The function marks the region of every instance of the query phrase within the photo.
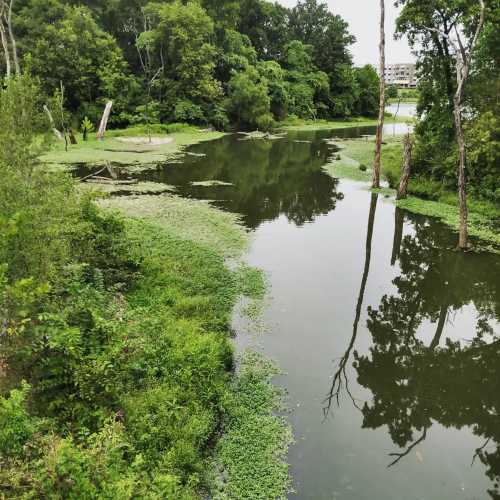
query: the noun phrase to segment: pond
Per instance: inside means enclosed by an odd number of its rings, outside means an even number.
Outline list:
[[[285,374],[276,381],[286,389],[296,441],[289,454],[295,491],[289,498],[304,499],[436,500],[499,498],[500,454],[500,257],[490,254],[463,254],[454,250],[457,236],[439,222],[396,209],[391,200],[370,192],[363,183],[329,177],[321,168],[335,149],[324,140],[335,136],[356,137],[374,133],[372,128],[290,133],[278,140],[246,140],[237,134],[189,148],[184,165],[171,165],[143,174],[144,179],[173,184],[183,196],[211,199],[221,208],[242,214],[244,224],[254,233],[247,261],[268,273],[272,296],[263,315],[269,331],[257,339],[262,352],[277,360]],[[243,345],[246,341],[244,320],[236,315],[233,323]],[[201,181],[219,181],[224,184],[208,186],[192,185]]]

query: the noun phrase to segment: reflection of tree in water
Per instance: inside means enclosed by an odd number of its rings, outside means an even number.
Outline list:
[[[275,219],[281,214],[286,215],[288,219],[298,225],[312,221],[319,215],[326,214],[335,208],[336,201],[341,196],[336,191],[337,181],[322,171],[321,167],[325,164],[329,153],[328,146],[320,136],[312,138],[311,142],[296,142],[284,139],[271,141],[263,140],[239,140],[242,136],[234,135],[219,140],[196,146],[193,151],[206,153],[204,158],[186,156],[183,164],[144,174],[144,178],[160,181],[179,186],[179,191],[184,195],[217,200],[218,205],[233,212],[242,214],[245,224],[251,228],[257,227],[262,221]],[[190,181],[218,180],[230,183],[235,187],[199,187],[191,186]]]
[[[367,281],[370,268],[373,232],[378,196],[376,193],[372,193],[368,218],[366,242],[365,245],[365,259],[364,268],[357,300],[351,340],[344,354],[339,360],[337,370],[333,376],[330,390],[324,402],[325,404],[323,411],[326,417],[330,411],[334,399],[338,406],[340,405],[340,398],[342,390],[346,391],[355,406],[358,407],[356,402],[349,388],[349,381],[346,371],[348,363],[355,345]]]
[[[449,233],[421,218],[414,218],[415,235],[403,237],[400,248],[393,251],[393,261],[399,257],[401,273],[393,282],[398,290],[398,295],[384,296],[378,309],[368,309],[368,326],[373,342],[369,355],[354,354],[359,383],[373,392],[373,400],[363,406],[363,427],[372,429],[387,425],[393,442],[403,450],[393,454],[392,466],[414,449],[417,444],[425,439],[434,420],[446,427],[470,427],[476,435],[485,439],[485,447],[472,451],[485,465],[493,484],[490,494],[492,498],[500,498],[499,486],[500,474],[500,335],[492,330],[490,322],[499,318],[500,266],[498,257],[483,255],[469,255],[447,250]],[[448,314],[472,302],[478,311],[477,326],[473,340],[465,342],[442,341]],[[423,340],[417,336],[418,328],[425,319],[436,323],[433,339]],[[401,228],[395,227],[395,243],[400,240],[397,233]]]

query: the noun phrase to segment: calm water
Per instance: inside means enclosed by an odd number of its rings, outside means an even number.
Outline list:
[[[287,374],[277,381],[289,391],[290,417],[297,439],[289,455],[297,499],[408,500],[486,499],[499,498],[500,454],[500,257],[488,254],[462,254],[453,250],[457,237],[438,222],[395,209],[390,200],[370,193],[361,183],[332,179],[320,169],[334,149],[323,140],[330,137],[370,134],[374,129],[291,133],[284,139],[273,141],[242,141],[238,134],[193,147],[188,151],[207,156],[187,156],[185,164],[165,167],[145,175],[149,179],[176,185],[183,196],[213,199],[222,208],[241,213],[245,224],[254,231],[248,262],[267,271],[273,294],[264,317],[271,330],[257,340],[265,353],[276,359]],[[196,187],[190,182],[208,180],[231,182],[232,186]],[[236,330],[243,330],[241,318],[234,319]]]

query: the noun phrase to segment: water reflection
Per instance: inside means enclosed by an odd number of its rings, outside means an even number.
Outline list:
[[[376,429],[386,425],[392,441],[401,450],[390,454],[388,466],[395,466],[427,438],[429,429],[436,423],[459,429],[467,427],[485,442],[483,446],[471,451],[471,461],[480,460],[485,466],[492,485],[489,494],[494,499],[500,498],[500,363],[500,335],[492,327],[499,320],[500,305],[499,260],[493,256],[467,255],[452,250],[452,235],[438,224],[397,210],[395,216],[394,240],[391,263],[399,262],[400,273],[392,282],[397,292],[383,295],[378,308],[369,307],[367,326],[373,342],[368,354],[353,353],[358,384],[370,390],[373,397],[361,407],[364,428]],[[477,311],[474,334],[470,338],[453,340],[444,334],[448,330],[452,335],[453,325],[450,319],[454,312],[472,304]],[[370,206],[365,266],[356,311],[352,338],[346,352],[346,362],[354,345],[370,260],[369,244],[372,238],[374,209]],[[344,387],[349,390],[344,368],[335,375],[328,402]],[[425,322],[434,324],[434,335],[423,338],[420,328]],[[404,218],[412,222],[413,232],[403,237]]]
[[[325,401],[324,413],[326,418],[330,411],[334,400],[340,407],[340,401],[341,391],[345,390],[355,406],[358,407],[357,403],[350,390],[349,385],[349,381],[346,369],[354,347],[358,332],[358,328],[364,297],[367,282],[370,268],[373,232],[377,203],[379,194],[373,193],[371,195],[370,208],[368,217],[367,232],[365,248],[365,260],[363,273],[356,306],[356,310],[351,339],[349,344],[344,354],[338,363],[338,368],[333,377],[331,388]]]
[[[337,199],[342,197],[336,190],[338,181],[321,171],[333,149],[323,139],[332,135],[328,132],[307,135],[307,140],[301,140],[302,134],[296,134],[285,139],[272,140],[243,140],[241,135],[236,134],[189,149],[194,153],[201,152],[207,156],[185,156],[182,165],[168,165],[156,171],[143,174],[144,179],[173,184],[183,196],[215,200],[215,204],[230,211],[242,214],[245,225],[250,228],[256,228],[264,221],[272,220],[283,214],[298,226],[314,220],[316,216],[328,213],[335,208]],[[205,181],[216,180],[232,184],[229,186],[196,186],[191,183],[201,180]]]

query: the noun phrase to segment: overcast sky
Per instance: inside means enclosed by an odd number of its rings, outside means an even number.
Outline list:
[[[376,0],[325,0],[333,14],[338,14],[348,22],[350,31],[356,37],[357,41],[351,48],[355,65],[363,65],[369,63],[378,66],[378,56],[380,1]],[[395,63],[414,62],[415,59],[412,55],[406,40],[394,41],[393,36],[395,28],[395,21],[398,11],[391,0],[386,0],[386,53],[387,63]],[[291,7],[296,6],[297,0],[278,0],[281,4]]]

